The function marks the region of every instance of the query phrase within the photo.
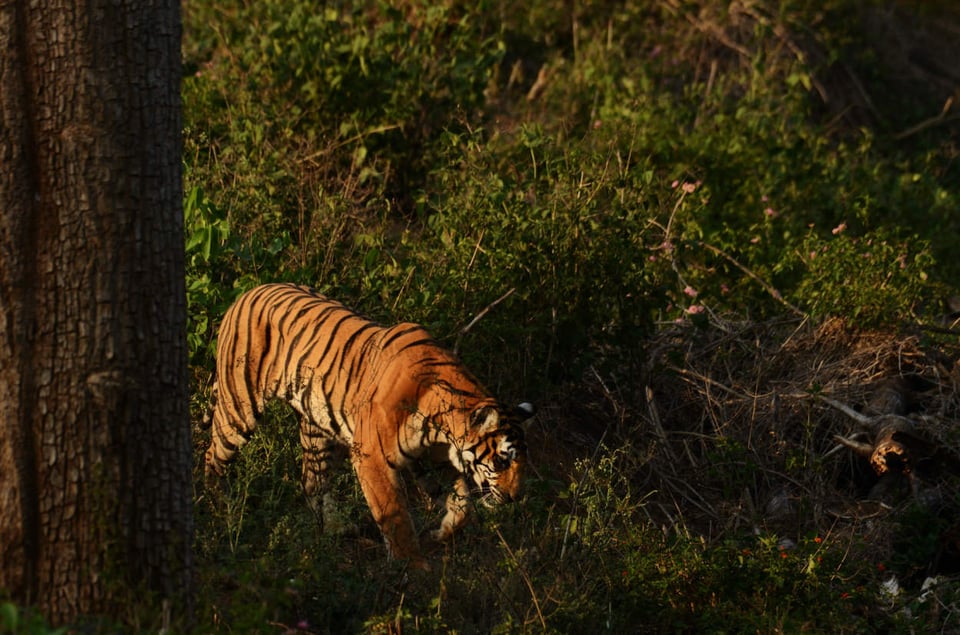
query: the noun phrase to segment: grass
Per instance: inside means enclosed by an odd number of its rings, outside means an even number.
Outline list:
[[[951,448],[956,407],[956,331],[942,319],[955,288],[960,129],[950,99],[956,84],[937,61],[955,57],[957,14],[952,5],[856,2],[645,2],[566,4],[375,2],[315,5],[297,0],[186,2],[184,101],[189,324],[196,413],[204,407],[216,326],[226,306],[243,290],[274,279],[309,283],[383,322],[417,320],[448,345],[506,402],[533,399],[541,409],[530,432],[532,474],[522,503],[482,513],[451,544],[432,548],[428,574],[389,562],[350,473],[339,482],[345,513],[358,529],[349,535],[319,534],[300,493],[296,423],[287,408],[275,407],[229,473],[230,494],[216,502],[197,488],[198,631],[225,632],[901,632],[951,630],[956,620],[956,483],[950,474],[928,478],[921,498],[894,482],[885,494],[862,461],[834,447],[833,434],[851,434],[850,423],[815,399],[821,393],[861,408],[889,376],[921,377],[927,389],[915,395],[913,416]],[[418,526],[427,530],[440,517],[431,504],[417,505]],[[197,470],[206,437],[197,430]]]

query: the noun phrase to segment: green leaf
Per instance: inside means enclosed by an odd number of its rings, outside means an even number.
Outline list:
[[[6,632],[17,633],[19,625],[19,613],[16,605],[9,602],[0,603],[0,624]]]

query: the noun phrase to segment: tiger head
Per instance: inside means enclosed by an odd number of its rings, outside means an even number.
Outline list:
[[[470,487],[476,491],[486,500],[488,495],[497,503],[512,501],[519,497],[522,474],[526,460],[526,448],[522,423],[534,414],[534,406],[529,403],[523,403],[509,411],[492,406],[480,407],[472,412],[465,442],[459,453],[461,471],[470,483]]]

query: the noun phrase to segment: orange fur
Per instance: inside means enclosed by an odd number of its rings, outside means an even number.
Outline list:
[[[415,566],[426,566],[400,484],[400,470],[421,457],[450,464],[461,474],[446,504],[447,514],[433,536],[443,541],[465,522],[468,508],[466,498],[473,492],[489,493],[498,502],[517,498],[526,454],[519,421],[533,413],[531,408],[503,409],[472,377],[452,355],[436,344],[422,327],[408,322],[385,328],[362,317],[341,304],[304,287],[290,284],[267,284],[246,293],[226,312],[219,333],[216,378],[211,404],[212,441],[205,455],[207,476],[220,476],[228,460],[245,444],[269,400],[279,398],[290,403],[301,416],[300,436],[304,451],[301,480],[309,503],[322,523],[325,476],[335,449],[345,446],[365,497],[392,557],[410,559]]]

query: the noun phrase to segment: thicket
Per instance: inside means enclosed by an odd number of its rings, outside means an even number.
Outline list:
[[[751,527],[725,524],[747,490],[758,496],[759,447],[750,435],[697,430],[708,447],[693,463],[716,462],[713,473],[649,477],[655,450],[649,443],[651,376],[672,366],[675,377],[695,345],[726,351],[710,334],[747,332],[730,324],[819,323],[830,317],[889,333],[940,324],[960,270],[953,252],[960,223],[960,135],[957,105],[960,16],[950,3],[671,0],[611,2],[339,2],[190,0],[185,3],[184,108],[189,327],[197,418],[204,405],[218,317],[238,294],[263,281],[291,280],[311,285],[381,321],[417,320],[453,349],[503,400],[534,399],[542,409],[531,435],[535,463],[525,504],[491,514],[433,557],[435,572],[419,577],[386,563],[378,542],[317,534],[299,494],[295,423],[286,408],[275,409],[231,473],[234,495],[225,509],[198,502],[203,627],[229,631],[399,632],[404,631],[849,631],[944,626],[954,618],[949,598],[936,612],[881,595],[883,579],[861,534],[823,531],[815,522],[798,520],[789,532],[757,520]],[[647,503],[685,477],[687,488],[718,487],[718,500],[678,497],[674,510]],[[828,441],[797,440],[788,465],[816,472]],[[752,343],[713,360],[731,372],[735,355],[767,350]],[[367,514],[348,475],[341,486],[354,494],[358,523]],[[752,426],[751,412],[739,410],[728,426]],[[784,338],[782,331],[759,329],[751,337]],[[197,432],[198,467],[205,435]],[[900,574],[920,565],[906,559]]]

